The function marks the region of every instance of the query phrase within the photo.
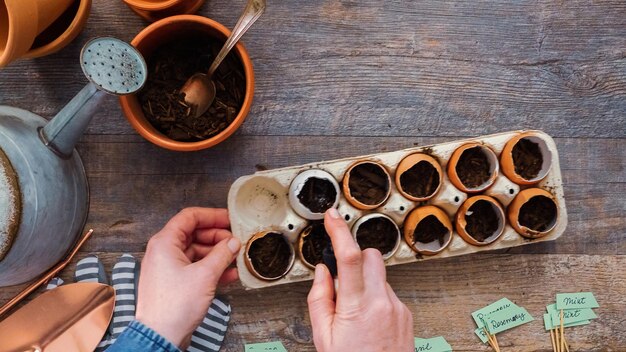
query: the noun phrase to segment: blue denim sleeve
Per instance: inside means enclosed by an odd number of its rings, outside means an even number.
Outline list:
[[[126,352],[130,351],[137,352],[181,352],[178,348],[150,328],[137,321],[132,321],[117,339],[116,342],[109,347],[105,352]]]

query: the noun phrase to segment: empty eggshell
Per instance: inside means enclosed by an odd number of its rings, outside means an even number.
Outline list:
[[[346,172],[342,183],[344,196],[350,203],[350,204],[359,209],[364,210],[371,210],[382,206],[387,200],[391,192],[391,178],[386,168],[382,165],[373,161],[365,160],[354,163]],[[351,181],[354,177],[353,173],[357,170],[365,166],[369,166],[375,170],[373,171],[383,175],[372,175],[375,176],[379,176],[384,179],[385,185],[380,186],[382,192],[384,192],[384,196],[378,197],[380,198],[368,205],[363,195],[355,194],[351,187]]]
[[[331,208],[337,208],[341,192],[338,184],[335,178],[329,173],[320,169],[309,169],[298,174],[293,180],[289,189],[289,201],[291,206],[297,214],[306,219],[311,220],[320,220],[324,218],[325,211]],[[302,192],[307,184],[307,182],[326,182],[328,186],[332,186],[332,190],[334,190],[334,199],[315,199],[324,203],[319,209],[310,209],[300,200]],[[316,197],[325,196],[318,191],[310,193]],[[329,196],[333,196],[333,192],[329,192]],[[331,204],[327,208],[324,204]],[[303,199],[306,195],[302,194]]]
[[[552,153],[549,148],[546,141],[549,137],[542,133],[534,131],[528,131],[517,135],[510,139],[506,144],[501,154],[501,168],[503,173],[512,181],[521,185],[531,185],[539,182],[546,177],[550,170],[552,165]],[[531,147],[536,149],[541,158],[540,165],[532,166],[537,169],[534,177],[525,178],[517,172],[523,173],[520,168],[524,162],[523,160],[517,160],[514,156],[514,152],[516,148],[523,147],[519,142],[524,142]],[[532,162],[528,160],[524,163]],[[517,169],[515,164],[519,164]],[[531,152],[526,150],[526,153]],[[534,161],[539,163],[539,160]]]
[[[542,189],[536,188],[530,188],[522,191],[517,195],[508,207],[508,217],[510,225],[521,235],[528,238],[540,238],[552,231],[558,222],[559,212],[559,208],[555,198],[552,194]],[[539,228],[531,228],[530,224],[524,222],[521,212],[525,206],[529,207],[528,211],[535,211],[536,215],[545,216],[547,221],[539,226]],[[542,205],[537,202],[545,201]]]
[[[494,183],[498,173],[499,166],[498,159],[494,151],[490,148],[481,143],[475,142],[471,142],[462,145],[455,150],[451,156],[448,163],[448,176],[451,182],[460,190],[467,193],[478,193],[483,191],[490,187]],[[480,148],[487,159],[489,163],[489,178],[479,186],[465,185],[459,176],[458,165],[465,152],[474,148]]]
[[[396,170],[395,179],[396,187],[402,195],[408,199],[419,202],[427,200],[434,196],[441,188],[443,181],[443,174],[442,169],[438,161],[430,155],[422,153],[415,153],[407,156],[400,162]],[[407,172],[409,172],[420,163],[425,163],[431,167],[430,171],[434,171],[437,173],[436,178],[437,184],[434,190],[430,190],[425,194],[416,194],[406,187],[407,185],[403,180],[408,176]],[[415,180],[412,180],[411,184],[414,184]]]
[[[254,234],[249,240],[246,245],[245,251],[244,255],[245,263],[248,269],[253,275],[262,280],[269,281],[277,280],[286,275],[291,269],[294,263],[295,259],[295,255],[294,250],[292,245],[281,233],[274,231],[265,231]],[[289,262],[284,271],[282,271],[279,275],[273,276],[268,276],[264,275],[259,272],[261,268],[256,268],[251,259],[250,252],[253,243],[264,238],[269,235],[280,235],[287,245],[290,251],[290,257]]]
[[[409,214],[404,223],[404,240],[414,251],[426,255],[434,255],[444,250],[450,243],[452,239],[453,226],[447,214],[441,209],[432,205],[427,205],[415,209]],[[447,229],[447,233],[443,234],[443,244],[440,244],[438,239],[434,239],[426,243],[415,241],[415,232],[421,222],[431,216],[435,218],[440,225]]]
[[[458,234],[467,242],[476,246],[483,246],[488,245],[494,242],[502,235],[505,225],[505,220],[506,222],[504,211],[499,202],[493,198],[485,195],[478,195],[467,199],[459,209],[456,215],[456,229]],[[466,217],[472,215],[471,207],[478,202],[483,202],[483,201],[488,203],[494,211],[498,221],[498,226],[491,234],[482,241],[475,238],[471,235],[466,227],[467,227],[468,222]]]
[[[352,233],[355,240],[358,243],[357,235],[361,226],[368,222],[377,218],[382,218],[389,221],[394,226],[396,234],[396,239],[394,247],[388,252],[382,254],[384,260],[389,259],[395,253],[399,246],[400,242],[400,231],[398,225],[389,216],[379,213],[371,213],[362,217],[356,221],[352,228]]]

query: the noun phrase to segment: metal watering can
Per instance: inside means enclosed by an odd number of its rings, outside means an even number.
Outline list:
[[[83,229],[88,214],[89,198],[88,184],[81,159],[74,147],[82,135],[100,103],[107,94],[118,95],[132,94],[142,88],[147,78],[147,68],[144,59],[131,45],[114,38],[96,38],[87,43],[81,52],[81,67],[90,82],[49,122],[40,116],[24,110],[7,106],[0,106],[0,287],[23,283],[33,279],[49,269],[65,255]]]

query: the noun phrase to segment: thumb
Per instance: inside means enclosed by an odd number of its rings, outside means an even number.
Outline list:
[[[216,245],[213,248],[205,257],[192,265],[199,268],[205,275],[209,274],[209,279],[212,286],[217,286],[218,282],[224,271],[228,268],[235,258],[241,246],[240,242],[237,238],[231,237],[221,241]]]
[[[335,312],[334,289],[333,280],[326,266],[322,264],[318,264],[315,269],[315,276],[313,284],[307,299],[315,343],[318,344],[318,339],[323,338],[327,331],[329,331],[333,321]]]

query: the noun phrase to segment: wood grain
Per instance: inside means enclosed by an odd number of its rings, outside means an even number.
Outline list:
[[[108,267],[125,251],[141,258],[147,239],[179,209],[193,205],[224,207],[229,186],[237,177],[255,172],[256,168],[274,168],[443,142],[521,128],[542,129],[557,138],[569,217],[568,229],[558,241],[481,254],[389,268],[389,281],[415,315],[415,336],[445,336],[456,351],[489,351],[474,336],[470,312],[504,296],[523,306],[538,320],[499,336],[500,345],[507,351],[551,351],[549,337],[542,329],[541,313],[558,292],[589,290],[598,296],[600,320],[586,326],[566,330],[575,351],[626,351],[624,295],[626,287],[626,165],[626,3],[622,1],[520,1],[500,0],[454,1],[286,0],[270,3],[267,12],[243,39],[255,65],[256,91],[252,112],[236,135],[216,148],[195,153],[176,153],[158,148],[136,135],[123,116],[114,97],[105,101],[78,147],[86,167],[91,188],[89,226],[97,230],[77,259],[95,251]],[[110,35],[130,41],[146,24],[119,1],[96,0],[86,29],[67,49],[46,58],[18,62],[0,71],[0,103],[23,108],[50,118],[87,83],[78,66],[79,48],[92,37]],[[223,351],[242,351],[244,343],[279,339],[292,351],[314,351],[306,303],[309,282],[247,292],[237,285],[223,290],[233,306],[233,316]],[[199,12],[232,28],[245,1],[209,0]],[[0,288],[0,303],[10,299],[21,287]],[[62,275],[70,280],[74,263]]]

